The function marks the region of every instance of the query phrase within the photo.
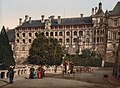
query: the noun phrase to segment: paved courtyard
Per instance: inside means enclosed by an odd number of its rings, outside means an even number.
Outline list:
[[[85,82],[73,80],[62,79],[52,78],[47,78],[43,79],[31,79],[33,80],[29,79],[26,79],[17,81],[12,84],[7,84],[4,86],[1,87],[3,88],[115,88],[115,86],[111,85],[96,84],[92,83]]]
[[[0,80],[0,88],[120,88],[120,87],[117,86],[119,85],[114,85],[113,83],[109,82],[109,80],[103,77],[103,74],[111,75],[112,74],[112,70],[110,69],[98,69],[100,70],[96,70],[91,73],[76,73],[75,76],[71,75],[70,76],[66,75],[62,76],[62,74],[46,74],[46,78],[40,79],[28,79],[24,78],[29,76],[17,77],[16,77],[13,84],[8,84],[8,79]]]

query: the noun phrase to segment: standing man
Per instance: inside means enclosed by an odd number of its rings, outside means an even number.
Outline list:
[[[14,67],[11,67],[11,65],[8,71],[9,83],[13,83],[14,73]]]

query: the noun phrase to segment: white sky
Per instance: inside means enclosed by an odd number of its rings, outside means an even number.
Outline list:
[[[41,15],[45,15],[46,18],[51,15],[55,15],[57,17],[59,14],[62,17],[78,17],[82,12],[84,15],[85,16],[90,16],[91,14],[91,10],[92,8],[97,6],[98,8],[98,3],[102,1],[103,7],[104,12],[106,9],[110,10],[114,9],[113,8],[119,0],[0,0],[0,28],[1,28],[3,24],[6,27],[13,28],[17,26],[18,24],[18,20],[20,17],[24,19],[24,15],[26,15],[26,14],[32,17],[32,19],[37,20],[41,19]]]

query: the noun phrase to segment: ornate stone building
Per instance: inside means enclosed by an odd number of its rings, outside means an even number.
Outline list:
[[[117,3],[113,10],[104,12],[102,9],[102,3],[100,2],[98,6],[99,7],[92,8],[92,15],[87,17],[84,17],[82,13],[80,17],[68,18],[63,18],[60,16],[59,15],[56,19],[54,16],[50,16],[47,20],[43,14],[40,19],[36,20],[32,20],[27,14],[22,22],[22,18],[19,19],[19,26],[18,26],[14,29],[15,37],[14,48],[14,52],[15,58],[17,63],[23,63],[20,61],[25,61],[28,55],[28,52],[32,42],[36,37],[38,34],[40,32],[47,37],[49,37],[56,38],[63,47],[64,45],[67,51],[68,49],[68,53],[72,54],[76,54],[76,51],[79,51],[79,54],[81,54],[81,50],[87,48],[91,48],[89,49],[94,50],[102,55],[102,57],[107,60],[105,61],[110,61],[114,62],[114,55],[111,56],[113,57],[107,57],[111,55],[111,52],[115,52],[117,48],[118,42],[118,32],[120,29],[120,2]],[[113,61],[111,60],[112,58],[113,60]],[[105,58],[110,58],[108,59]]]
[[[61,18],[59,15],[57,19],[54,18],[54,16],[50,16],[48,19],[44,19],[44,15],[42,15],[40,20],[31,20],[31,17],[29,17],[29,20],[27,15],[26,14],[25,19],[22,23],[22,19],[20,17],[19,22],[19,26],[15,28],[15,57],[17,62],[19,63],[22,59],[26,59],[27,58],[29,49],[31,46],[32,41],[35,39],[39,32],[40,32],[47,37],[49,37],[56,38],[62,46],[66,46],[65,47],[68,51],[68,53],[72,54],[76,54],[76,52],[78,49],[80,54],[81,52],[81,50],[85,48],[92,48],[92,25],[93,27],[92,21],[92,17],[83,17],[82,13],[81,16],[82,17],[72,18]]]

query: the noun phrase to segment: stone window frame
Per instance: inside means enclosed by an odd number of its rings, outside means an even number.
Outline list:
[[[49,32],[46,32],[46,36],[49,36]]]
[[[79,31],[79,36],[83,36],[83,31]]]
[[[22,33],[23,37],[25,37],[25,33]]]
[[[75,43],[77,43],[77,38],[74,38],[73,41]]]
[[[59,42],[62,43],[63,39],[61,38],[60,37]]]
[[[29,37],[32,37],[32,33],[29,33]]]
[[[19,33],[15,34],[18,36],[16,37],[19,37]]]
[[[50,36],[53,36],[55,34],[52,32],[50,32]]]
[[[19,39],[15,40],[18,42],[16,43],[19,43]]]
[[[36,31],[35,36],[38,37],[38,32],[37,33]]]
[[[40,33],[43,35],[41,36],[44,36],[44,32]]]
[[[67,38],[66,41],[68,43],[71,41],[69,40],[71,39]]]
[[[58,32],[55,32],[55,36],[58,36]]]
[[[61,30],[59,33],[59,36],[63,36],[63,32]]]
[[[33,42],[31,41],[33,40],[29,39],[29,43]]]
[[[70,36],[70,32],[68,30],[66,33],[67,36]]]
[[[74,36],[77,36],[77,31],[74,31]]]
[[[25,39],[21,40],[24,42],[22,43],[25,43]]]

